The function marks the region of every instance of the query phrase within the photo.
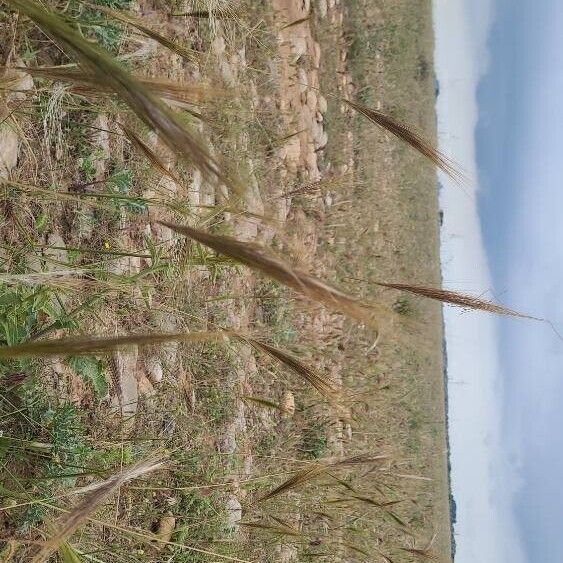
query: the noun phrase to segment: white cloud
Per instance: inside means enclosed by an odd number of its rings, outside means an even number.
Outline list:
[[[498,327],[495,319],[479,313],[462,313],[458,310],[447,309],[445,313],[449,376],[450,430],[453,493],[457,504],[457,524],[454,529],[457,548],[456,563],[519,563],[525,560],[516,533],[516,525],[510,506],[512,492],[519,479],[503,461],[500,440],[502,382],[498,356]],[[490,291],[492,286],[477,209],[475,133],[478,116],[476,93],[479,80],[487,66],[486,41],[492,18],[492,0],[434,0],[436,44],[436,70],[440,84],[440,94],[437,105],[440,148],[462,165],[469,179],[463,187],[456,186],[442,177],[441,205],[444,210],[444,225],[442,233],[442,255],[444,282],[447,286],[477,294]]]

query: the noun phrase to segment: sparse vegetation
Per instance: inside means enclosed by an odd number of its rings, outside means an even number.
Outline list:
[[[434,163],[455,174],[455,168],[433,148],[434,127],[430,5],[426,0],[355,0],[333,6],[317,1],[309,12],[299,3],[214,0],[179,2],[108,0],[4,0],[0,5],[0,212],[0,427],[2,555],[6,561],[181,561],[411,561],[449,554],[449,509],[444,449],[440,306],[422,298],[416,305],[399,291],[501,313],[512,313],[487,303],[429,289],[439,286]],[[403,125],[403,121],[427,133],[428,142]],[[400,285],[394,280],[420,280],[421,285]]]

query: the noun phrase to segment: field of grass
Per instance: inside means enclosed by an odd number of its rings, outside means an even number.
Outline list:
[[[431,8],[430,0],[270,1],[50,0],[42,3],[8,0],[0,4],[0,212],[0,553],[5,561],[121,562],[276,561],[451,561],[445,434],[441,310],[438,303],[377,284],[384,282],[440,286],[436,169],[431,162],[345,102],[352,101],[414,126],[432,140],[435,136]],[[153,337],[118,341],[117,336],[149,334]]]

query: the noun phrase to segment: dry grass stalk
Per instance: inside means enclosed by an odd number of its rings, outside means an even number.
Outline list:
[[[342,174],[342,175],[326,178],[310,183],[304,185],[286,192],[274,198],[277,199],[299,195],[304,195],[316,192],[321,192],[325,189],[337,190],[351,183],[354,179],[352,174]]]
[[[177,43],[148,26],[142,20],[124,12],[110,9],[110,8],[96,4],[87,3],[92,9],[104,13],[104,14],[121,22],[132,26],[164,47],[177,54],[189,61],[193,61],[197,60],[195,51]]]
[[[310,15],[307,16],[302,18],[301,18],[286,24],[279,29],[283,30],[291,28],[297,26],[310,20]]]
[[[437,561],[439,557],[430,550],[426,550],[414,548],[400,548],[401,550],[411,554],[418,558],[429,561]]]
[[[180,13],[172,13],[170,17],[189,17],[203,19],[235,19],[241,15],[236,9],[228,7],[229,8],[218,8],[211,10],[196,10],[188,12]]]
[[[155,95],[168,102],[186,109],[220,95],[217,91],[201,85],[186,84],[158,78],[134,76],[135,79]],[[113,93],[113,89],[107,85],[96,81],[96,77],[90,73],[84,72],[80,69],[73,66],[60,65],[49,67],[14,67],[14,70],[27,73],[35,77],[39,77],[51,80],[69,83],[75,85],[70,88],[72,92],[84,95],[105,95],[109,93]]]
[[[384,501],[378,501],[369,497],[362,495],[355,494],[348,497],[352,500],[356,500],[378,508],[386,508],[404,502],[404,500]]]
[[[111,337],[85,336],[81,337],[34,341],[16,345],[0,347],[0,359],[10,359],[25,357],[43,357],[90,354],[106,354],[130,346],[139,346],[156,345],[171,342],[201,343],[206,342],[219,342],[228,338],[233,338],[246,343],[274,358],[308,382],[326,398],[332,401],[338,394],[338,388],[336,384],[293,356],[276,348],[264,343],[231,331],[217,331],[215,332],[185,332],[163,333],[135,334]]]
[[[283,407],[282,405],[266,399],[258,397],[249,396],[243,395],[245,396],[241,396],[241,399],[246,402],[257,405],[261,407],[277,410],[283,413],[288,413],[288,410]]]
[[[200,342],[219,341],[230,335],[226,332],[197,332],[195,333],[166,333],[138,334],[110,337],[98,337],[88,336],[73,338],[66,338],[29,342],[13,346],[0,347],[0,359],[28,357],[43,357],[67,355],[100,354],[112,352],[128,346],[155,345],[175,341],[192,342]]]
[[[432,547],[437,537],[437,534],[433,534],[431,538],[423,548],[416,548],[416,546],[409,548],[398,548],[401,550],[411,554],[418,558],[425,560],[429,560],[433,561],[439,559],[437,555],[433,552]]]
[[[272,346],[256,340],[249,340],[249,344],[281,362],[294,372],[310,383],[320,394],[329,399],[333,399],[337,397],[339,393],[339,388],[337,384],[303,363],[295,357],[279,349]]]
[[[259,501],[265,501],[285,493],[310,482],[316,478],[324,474],[333,469],[337,469],[370,463],[377,463],[388,458],[384,455],[375,456],[367,454],[363,454],[341,460],[324,463],[314,463],[299,471],[280,485],[259,499]]]
[[[96,488],[85,496],[83,500],[73,509],[59,518],[54,525],[55,533],[39,550],[31,559],[31,563],[42,563],[50,558],[89,517],[93,512],[116,491],[127,482],[155,471],[163,466],[164,462],[163,458],[156,458],[143,461],[125,469],[119,473],[98,484]]]
[[[182,182],[169,170],[159,157],[136,132],[120,123],[118,124],[127,138],[140,154],[144,156],[154,169],[155,169],[178,185]]]
[[[289,526],[281,524],[277,525],[266,524],[262,522],[240,522],[240,526],[262,530],[278,535],[296,536],[302,536],[303,534],[297,530]]]
[[[374,305],[364,304],[319,279],[293,267],[284,260],[273,255],[263,247],[254,243],[240,241],[230,237],[216,235],[183,225],[162,222],[162,224],[177,232],[193,239],[251,268],[255,269],[311,299],[371,326],[377,327],[375,316],[376,310]],[[380,307],[376,311],[382,313],[384,309]]]
[[[407,292],[452,305],[469,309],[478,310],[505,316],[509,316],[534,320],[543,320],[504,307],[494,303],[479,298],[474,296],[448,290],[439,289],[429,286],[424,286],[407,284],[376,282],[379,286]]]
[[[406,143],[433,163],[445,173],[453,179],[459,182],[463,179],[461,174],[450,159],[444,155],[429,141],[424,138],[408,126],[401,123],[395,119],[379,111],[355,102],[344,100],[349,106],[372,122],[386,130],[399,139]]]
[[[45,10],[36,0],[6,0],[8,4],[30,18],[63,49],[73,54],[83,68],[95,77],[95,81],[112,90],[148,127],[159,132],[163,141],[180,157],[186,160],[199,169],[206,178],[217,179],[230,186],[236,188],[235,184],[226,172],[209,152],[203,141],[192,131],[148,89],[132,76],[110,55],[98,46],[89,42],[64,22],[62,18],[52,12]]]

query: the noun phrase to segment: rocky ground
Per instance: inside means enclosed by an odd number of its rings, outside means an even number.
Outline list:
[[[257,3],[209,3],[207,16],[184,16],[202,8],[190,2],[139,1],[125,6],[145,24],[193,50],[193,57],[172,52],[137,30],[119,25],[120,39],[110,47],[135,73],[185,84],[204,119],[186,118],[221,160],[245,182],[240,198],[223,185],[213,185],[174,158],[156,134],[132,125],[160,164],[147,163],[146,153],[122,128],[131,126],[116,103],[82,96],[66,84],[10,69],[0,80],[5,86],[0,111],[0,176],[7,186],[3,203],[2,275],[56,272],[45,286],[46,304],[34,308],[31,337],[84,333],[232,329],[261,336],[300,355],[352,394],[345,408],[331,409],[299,379],[286,375],[248,344],[129,349],[87,366],[61,358],[29,367],[35,377],[3,397],[5,431],[54,444],[57,432],[81,444],[75,459],[105,473],[161,446],[171,453],[172,467],[154,481],[123,489],[97,516],[106,524],[89,523],[77,544],[84,560],[198,561],[202,560],[309,561],[411,560],[429,542],[441,561],[449,558],[440,308],[373,288],[369,280],[439,282],[435,171],[387,134],[360,120],[343,100],[356,99],[394,113],[430,133],[434,131],[430,3],[398,1],[276,0]],[[351,293],[387,304],[393,313],[377,332],[350,322],[184,240],[157,221],[181,220],[271,247],[307,271],[337,283]],[[23,19],[6,12],[2,19],[5,67],[53,66],[64,62]],[[338,460],[369,451],[387,455],[385,462],[334,476],[263,504],[257,500],[282,479],[320,459]],[[41,528],[42,518],[17,507],[3,518],[4,536],[17,538],[5,548],[18,560],[17,550]],[[24,494],[40,498],[93,479],[89,473],[83,478],[34,486]],[[113,191],[126,183],[131,204],[118,206],[96,199],[110,178]],[[36,463],[35,476],[62,471],[70,459],[61,454],[46,466]],[[2,294],[29,304],[28,290],[2,282]],[[69,405],[77,431],[61,432],[56,417]],[[169,544],[159,548],[122,529],[153,533]],[[90,267],[104,270],[95,285],[75,272]],[[32,433],[23,430],[18,411],[43,428]],[[104,548],[99,559],[91,554],[101,529]],[[34,398],[38,392],[48,398],[45,405]],[[2,370],[8,382],[15,367]],[[6,328],[11,312],[2,311]]]

